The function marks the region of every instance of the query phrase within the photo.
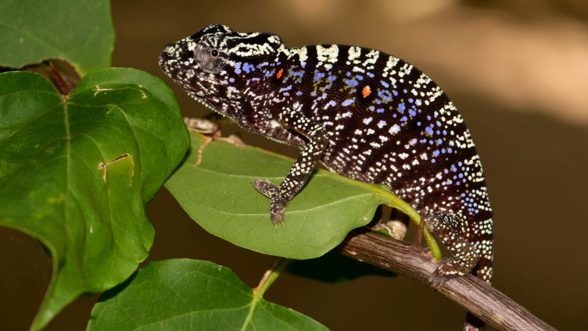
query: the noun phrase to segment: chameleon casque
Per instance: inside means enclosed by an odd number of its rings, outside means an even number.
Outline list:
[[[284,180],[278,187],[265,180],[256,180],[253,184],[256,189],[271,199],[270,214],[273,224],[283,221],[286,205],[304,185],[320,161],[327,168],[344,176],[367,182],[387,185],[391,191],[409,203],[419,212],[427,227],[444,245],[452,255],[440,264],[437,273],[443,276],[461,275],[470,272],[490,283],[492,276],[493,245],[492,214],[480,160],[469,131],[456,108],[441,88],[426,75],[405,61],[376,50],[344,45],[315,45],[289,49],[274,33],[238,33],[223,25],[210,25],[194,34],[167,46],[160,56],[160,67],[173,80],[184,88],[189,95],[209,108],[233,119],[242,129],[300,148],[301,152]]]

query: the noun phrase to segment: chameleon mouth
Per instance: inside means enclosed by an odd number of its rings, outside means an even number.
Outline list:
[[[175,51],[175,47],[173,43],[170,43],[165,46],[159,57],[159,66],[167,75],[169,64],[170,62],[174,61],[174,59],[173,55]]]

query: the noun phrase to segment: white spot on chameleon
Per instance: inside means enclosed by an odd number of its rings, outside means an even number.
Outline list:
[[[320,63],[334,63],[337,61],[337,57],[339,52],[338,46],[336,45],[330,45],[330,47],[324,47],[320,45],[316,45],[317,53],[317,57]]]
[[[348,60],[351,62],[347,64],[358,64],[359,62],[358,60],[361,54],[361,48],[359,47],[350,47],[348,53]]]
[[[389,133],[394,135],[398,133],[399,131],[400,133],[400,126],[396,124],[392,125],[388,131]]]
[[[300,62],[304,63],[308,61],[307,48],[305,47],[300,47],[302,48],[291,49],[290,51],[292,55],[298,55]]]

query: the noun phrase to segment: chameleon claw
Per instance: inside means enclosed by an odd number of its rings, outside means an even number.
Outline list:
[[[462,266],[454,260],[450,258],[445,258],[447,259],[442,260],[438,268],[434,272],[431,277],[431,284],[433,288],[438,288],[444,285],[448,281],[456,277],[465,275],[472,268],[469,266]]]
[[[274,200],[272,199],[270,206],[270,212],[271,220],[272,224],[277,225],[275,224],[283,223],[284,219],[285,208],[285,204],[284,203],[279,201],[280,200]]]
[[[438,269],[436,269],[431,276],[430,279],[431,286],[436,289],[437,289],[443,286],[450,278],[449,276],[444,274]]]

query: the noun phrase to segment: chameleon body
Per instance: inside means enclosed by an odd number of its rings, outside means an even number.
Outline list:
[[[426,75],[405,61],[376,50],[344,45],[316,45],[288,49],[275,34],[235,32],[223,25],[211,25],[194,34],[166,47],[160,57],[160,66],[167,75],[185,89],[189,95],[220,114],[230,117],[243,129],[302,149],[296,161],[281,184],[276,186],[265,180],[257,180],[253,184],[256,189],[271,199],[270,214],[273,223],[282,222],[286,205],[303,186],[319,162],[332,171],[357,180],[387,185],[391,191],[409,203],[419,212],[427,227],[452,254],[440,264],[437,272],[444,276],[462,275],[471,272],[489,283],[492,276],[492,214],[481,164],[469,131],[456,108],[439,86]]]

